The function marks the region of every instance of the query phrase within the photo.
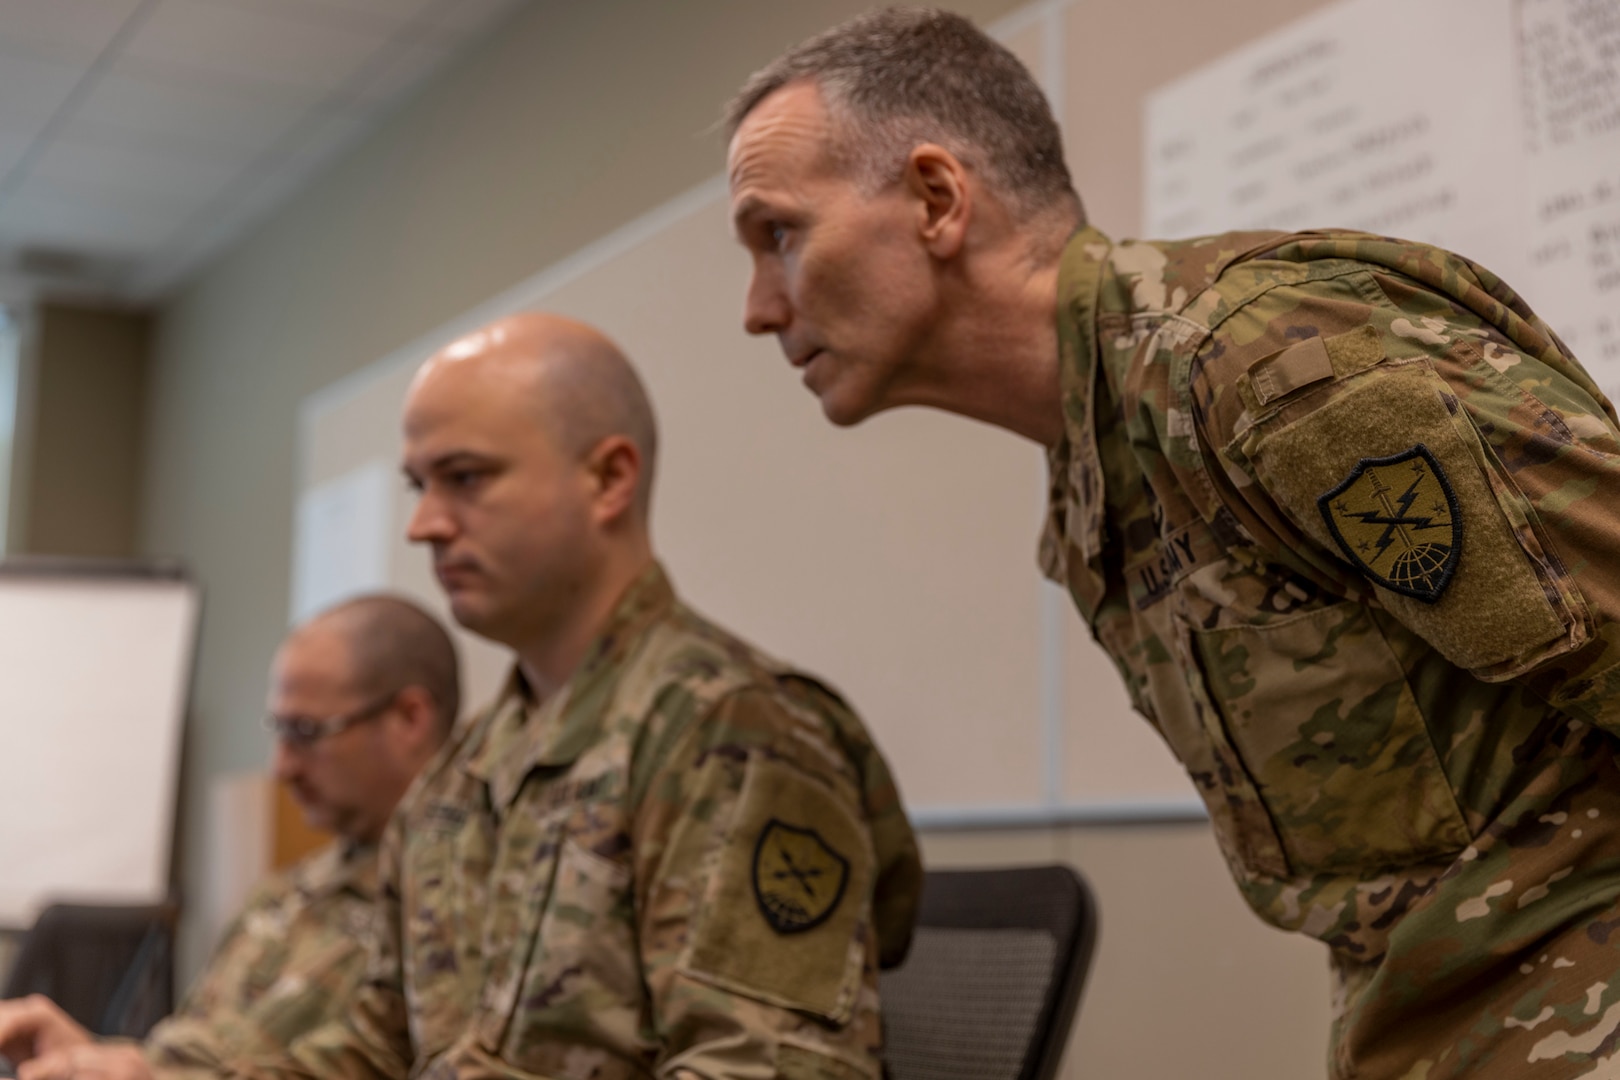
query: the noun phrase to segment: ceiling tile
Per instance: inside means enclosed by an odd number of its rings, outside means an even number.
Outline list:
[[[435,13],[442,21],[442,25],[459,33],[477,35],[487,29],[492,29],[500,22],[509,17],[515,17],[519,9],[534,6],[537,0],[439,0]]]
[[[0,205],[0,241],[15,247],[48,247],[105,258],[150,259],[165,250],[184,221],[184,215],[156,211],[151,207],[132,205],[110,205],[102,201],[71,196],[59,191],[35,188],[18,194]]]
[[[32,137],[65,102],[82,75],[82,67],[72,64],[23,55],[7,55],[0,59],[0,132]]]
[[[0,131],[0,178],[4,178],[23,156],[32,141],[30,138]]]
[[[265,217],[320,172],[377,121],[372,112],[359,110],[321,118],[293,154],[244,178],[219,199],[203,207],[174,246],[143,269],[131,283],[131,295],[139,300],[159,295],[181,281],[235,238]]]
[[[61,133],[65,136],[114,141],[131,135],[178,149],[230,151],[259,150],[286,136],[314,106],[309,96],[269,96],[131,69],[127,64],[116,65],[82,103]]]
[[[132,61],[141,61],[183,73],[203,74],[223,82],[298,88],[319,98],[338,88],[386,42],[385,31],[364,31],[326,21],[300,20],[293,9],[244,7],[192,0],[167,0],[131,39],[124,53]]]
[[[441,40],[419,39],[403,43],[371,72],[363,84],[355,87],[355,102],[363,106],[379,106],[402,98],[419,85],[458,51],[455,44]]]
[[[126,297],[149,301],[182,280],[323,171],[402,99],[431,78],[447,61],[535,0],[0,0],[0,178],[11,177],[0,202],[0,243],[62,247],[114,266]],[[97,59],[94,84],[81,82]]]
[[[142,0],[0,0],[0,41],[10,53],[33,52],[43,57],[84,65],[93,60],[111,41],[122,25],[140,6]]]
[[[207,157],[196,154],[178,154],[135,142],[128,143],[86,142],[63,137],[54,141],[36,158],[29,172],[27,187],[64,185],[81,193],[100,192],[113,202],[135,200],[158,207],[173,207],[182,214],[219,194],[237,178],[248,162],[243,153]]]
[[[317,23],[323,21],[338,25],[346,25],[388,35],[416,21],[437,0],[204,0],[218,5],[273,11],[284,16]]]

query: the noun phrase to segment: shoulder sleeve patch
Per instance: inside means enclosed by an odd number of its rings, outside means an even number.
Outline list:
[[[1462,552],[1463,535],[1457,497],[1444,469],[1422,443],[1399,453],[1379,458],[1361,458],[1342,482],[1317,498],[1318,507],[1341,553],[1371,580],[1391,590],[1431,605],[1439,599],[1451,581]]]
[[[748,996],[843,1023],[852,1016],[866,960],[873,859],[868,833],[858,812],[855,793],[843,791],[785,762],[757,757],[750,762],[733,819],[706,893],[702,912],[681,965],[692,976]]]
[[[752,879],[755,898],[767,923],[780,934],[803,933],[821,924],[836,911],[844,897],[849,875],[849,860],[824,840],[815,828],[797,826],[772,818],[760,831],[755,847]]]

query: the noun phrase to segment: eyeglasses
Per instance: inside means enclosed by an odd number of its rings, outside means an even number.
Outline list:
[[[300,716],[277,716],[273,714],[264,717],[263,724],[266,730],[288,747],[306,749],[321,741],[377,716],[394,703],[399,693],[395,690],[356,710],[323,718]]]

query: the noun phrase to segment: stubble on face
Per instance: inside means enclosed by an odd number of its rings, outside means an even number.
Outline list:
[[[853,177],[837,151],[836,123],[813,82],[786,85],[765,99],[743,121],[732,140],[728,165],[734,230],[755,261],[744,323],[752,334],[774,334],[788,360],[819,400],[828,419],[841,426],[854,425],[877,411],[908,403],[904,389],[908,364],[927,317],[929,270],[915,231],[916,207],[898,182],[873,191]]]
[[[363,704],[353,678],[353,652],[347,641],[328,626],[316,621],[294,632],[280,648],[273,664],[269,709],[272,714],[323,720]],[[359,731],[353,729],[323,738],[308,748],[281,751],[299,755],[282,780],[312,827],[353,837],[364,816],[363,795],[366,755],[355,756],[353,742]]]
[[[588,522],[588,487],[582,465],[558,441],[543,404],[547,388],[536,355],[535,326],[512,319],[510,336],[498,340],[502,323],[484,333],[492,338],[485,348],[450,349],[424,367],[412,387],[405,410],[405,470],[423,487],[428,517],[420,531],[413,521],[413,539],[430,544],[436,573],[458,623],[480,635],[520,650],[566,621],[591,570],[593,541]],[[566,320],[540,324],[559,334]]]

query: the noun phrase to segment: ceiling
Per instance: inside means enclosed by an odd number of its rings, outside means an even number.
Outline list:
[[[0,300],[16,303],[44,293],[142,304],[158,300],[292,194],[444,64],[529,0],[0,0]]]

